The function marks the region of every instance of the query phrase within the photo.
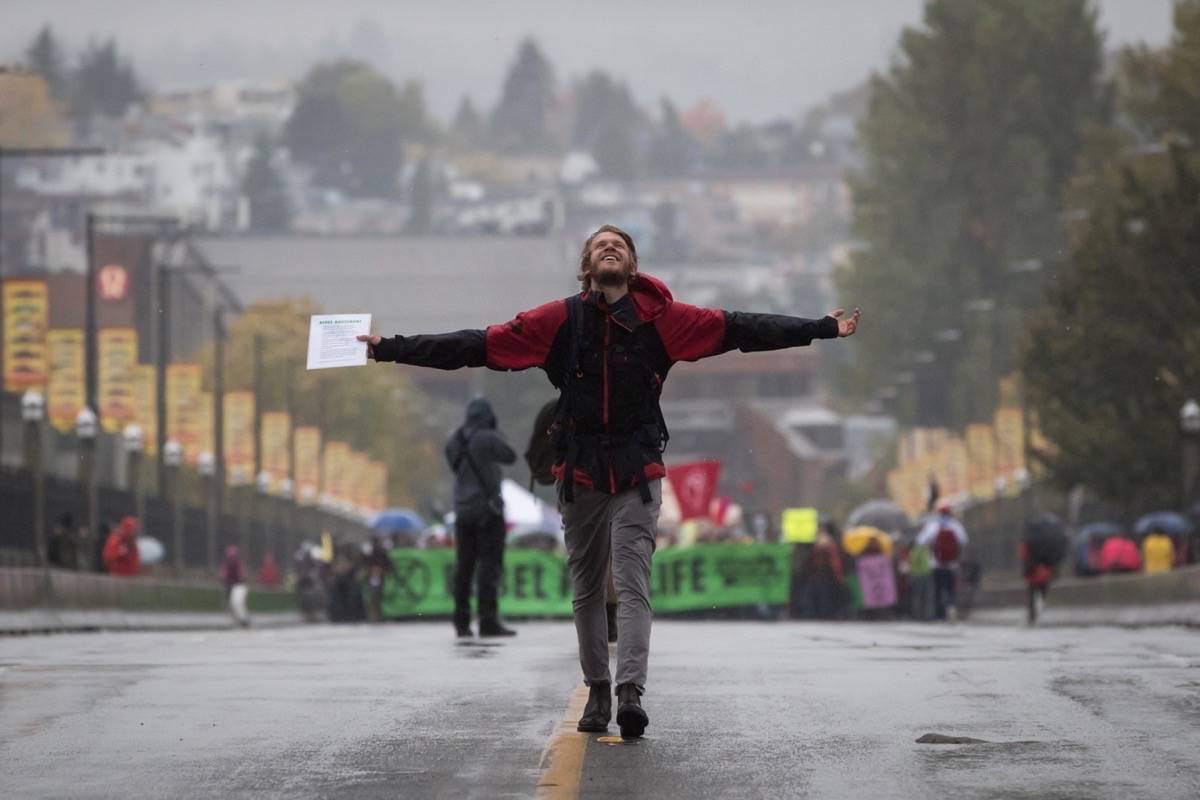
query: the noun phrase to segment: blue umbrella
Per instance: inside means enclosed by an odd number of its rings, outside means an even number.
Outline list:
[[[1077,537],[1086,541],[1095,538],[1104,539],[1121,534],[1121,529],[1117,524],[1105,521],[1099,521],[1086,524],[1080,530]]]
[[[1159,511],[1149,513],[1138,519],[1134,531],[1137,536],[1146,536],[1153,531],[1158,531],[1176,538],[1182,538],[1188,536],[1192,531],[1192,526],[1186,517],[1176,511]]]
[[[393,507],[380,512],[375,516],[371,523],[371,528],[377,531],[389,533],[418,533],[425,529],[426,523],[419,513],[409,508]]]

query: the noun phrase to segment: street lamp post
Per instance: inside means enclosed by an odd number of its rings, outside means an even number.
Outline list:
[[[206,565],[210,568],[216,564],[217,534],[217,488],[215,479],[216,471],[216,460],[212,452],[204,451],[199,454],[197,461],[198,471],[202,477],[206,511]]]
[[[127,460],[126,464],[129,487],[134,496],[135,504],[135,512],[139,525],[145,526],[145,499],[144,484],[141,478],[141,460],[144,449],[144,434],[142,428],[134,423],[130,423],[123,429],[122,437]]]
[[[80,448],[79,481],[85,488],[86,495],[88,532],[91,541],[96,541],[99,536],[99,501],[96,464],[96,439],[98,432],[97,418],[95,413],[90,407],[86,406],[78,412],[75,422],[75,429]]]
[[[41,393],[33,389],[28,389],[23,396],[21,403],[22,418],[25,424],[25,454],[26,466],[32,473],[34,484],[34,536],[37,564],[41,566],[49,566],[46,542],[45,519],[45,499],[42,448],[42,430],[45,411],[45,400]]]
[[[1194,399],[1188,399],[1181,408],[1179,414],[1179,423],[1182,436],[1183,471],[1182,475],[1183,481],[1182,503],[1184,511],[1190,511],[1197,499],[1200,480],[1200,404]]]
[[[163,449],[163,460],[168,472],[168,478],[171,488],[173,544],[173,558],[175,570],[177,575],[181,574],[184,566],[183,549],[183,530],[180,468],[182,461],[182,447],[178,441],[173,439],[166,442]]]
[[[270,493],[271,487],[271,475],[264,470],[257,473],[256,482],[259,497],[258,504],[261,511],[258,517],[262,524],[263,536],[259,561],[267,552],[272,552],[274,520],[274,510]]]

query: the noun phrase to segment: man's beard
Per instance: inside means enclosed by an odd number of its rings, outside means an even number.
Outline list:
[[[592,282],[598,286],[610,288],[614,288],[626,286],[629,281],[630,275],[629,271],[623,265],[619,265],[617,269],[605,269],[598,267],[593,270],[592,277]]]

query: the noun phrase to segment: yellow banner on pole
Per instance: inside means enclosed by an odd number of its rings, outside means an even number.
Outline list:
[[[295,477],[294,496],[300,505],[310,505],[316,502],[320,492],[320,470],[321,436],[320,429],[314,426],[301,426],[296,428],[293,434],[294,439]]]
[[[969,479],[972,496],[982,500],[991,499],[994,495],[994,485],[995,453],[993,429],[989,424],[971,424],[966,427],[966,437],[969,461]]]
[[[213,416],[214,418],[214,398],[212,392],[200,392],[197,397],[196,414],[196,439],[195,452],[188,455],[189,463],[196,463],[201,453],[213,454],[215,450]]]
[[[285,411],[263,412],[261,419],[261,440],[262,468],[269,476],[268,492],[278,494],[281,489],[283,481],[289,477],[291,466],[290,441],[291,425],[290,414]]]
[[[964,494],[969,493],[969,460],[966,442],[961,438],[956,436],[947,441],[945,463],[946,475],[943,487],[943,493],[949,497],[957,497]]]
[[[86,403],[84,336],[82,329],[56,329],[48,332],[47,341],[49,368],[46,397],[47,416],[50,424],[57,430],[66,434],[74,429],[75,419]]]
[[[331,441],[326,443],[323,456],[323,484],[322,489],[328,501],[336,505],[349,501],[345,493],[349,487],[348,476],[350,448],[346,442],[340,441]]]
[[[360,512],[364,511],[367,504],[367,455],[353,449],[350,453],[350,467],[348,471],[348,481],[347,492],[351,504]]]
[[[175,363],[167,365],[166,384],[167,437],[176,441],[182,446],[185,459],[193,464],[198,453],[198,406],[202,380],[201,365],[192,363]]]
[[[370,501],[368,510],[372,513],[382,512],[387,506],[387,482],[388,472],[386,463],[371,460],[369,470]]]
[[[136,412],[133,383],[138,353],[138,338],[135,328],[110,328],[99,330],[97,342],[98,411],[104,430],[110,433],[120,433],[128,423],[134,422]]]
[[[147,456],[152,458],[157,455],[158,434],[157,413],[157,393],[156,370],[153,365],[137,364],[133,371],[133,390],[135,410],[134,423],[140,427],[143,433],[144,451]]]
[[[255,412],[254,393],[246,391],[226,393],[224,399],[224,451],[226,466],[227,483],[231,486],[242,486],[250,484],[254,481],[254,418]]]
[[[1017,478],[1025,469],[1022,415],[1020,408],[1002,407],[996,410],[994,417],[994,426],[996,434],[997,458],[997,470],[1008,480],[1011,493],[1018,493]]]
[[[44,280],[6,280],[3,285],[4,321],[3,337],[4,359],[3,389],[8,392],[22,392],[31,388],[41,388],[46,384],[49,370],[47,339],[48,317],[48,291]]]

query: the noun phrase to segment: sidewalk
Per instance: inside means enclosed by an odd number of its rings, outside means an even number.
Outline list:
[[[1038,627],[1079,627],[1090,626],[1143,627],[1176,625],[1200,628],[1200,601],[1149,605],[1109,606],[1078,606],[1055,605],[1053,589],[1048,602],[1037,623]],[[1023,625],[1026,621],[1026,609],[1022,605],[999,608],[975,608],[969,618],[970,623],[990,625]]]
[[[106,631],[166,631],[189,630],[221,630],[238,628],[228,613],[187,612],[138,612],[113,609],[80,610],[72,609],[28,609],[18,611],[10,610],[0,611],[0,636],[7,635]],[[302,624],[302,617],[295,611],[251,614],[251,627],[256,628],[289,626]]]

